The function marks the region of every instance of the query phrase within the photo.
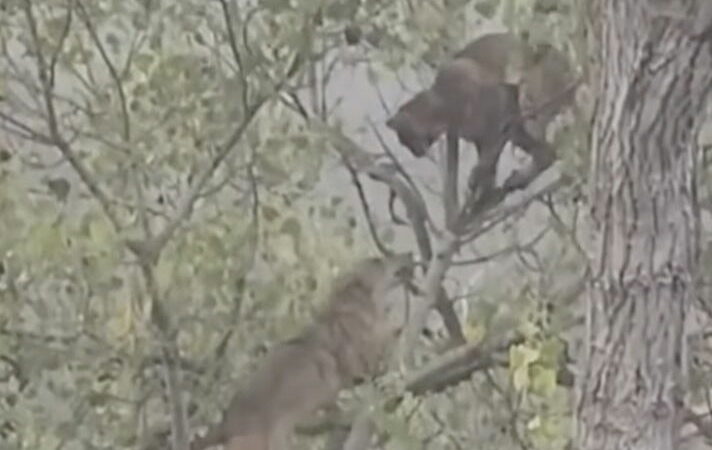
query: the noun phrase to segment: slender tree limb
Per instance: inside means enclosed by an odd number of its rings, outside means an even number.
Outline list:
[[[449,266],[453,255],[459,247],[458,239],[453,234],[448,234],[442,240],[440,248],[436,251],[428,264],[428,268],[423,281],[423,296],[414,298],[407,327],[403,334],[399,358],[403,362],[411,366],[413,362],[413,353],[417,339],[425,325],[429,310],[436,305],[441,289],[443,278]]]
[[[131,133],[130,116],[128,110],[128,104],[121,79],[116,69],[97,34],[89,16],[81,0],[77,5],[85,25],[94,44],[98,50],[101,57],[116,87],[119,98],[121,108],[122,128],[123,139],[128,143],[131,139]]]
[[[466,343],[466,339],[459,319],[454,309],[453,303],[441,283],[438,293],[437,299],[435,304],[435,308],[442,318],[446,329],[450,338],[450,346],[459,346]]]
[[[404,204],[406,209],[406,214],[412,227],[421,256],[426,260],[432,255],[432,247],[426,225],[428,221],[428,215],[425,203],[413,193],[404,182],[399,179],[392,167],[384,164],[378,164],[366,169],[366,173],[373,179],[380,181],[388,185],[398,196]]]
[[[0,119],[9,123],[11,126],[4,125],[0,125],[0,127],[8,132],[17,136],[22,139],[37,142],[44,145],[54,146],[54,140],[50,137],[38,131],[21,121],[7,114],[0,111]]]
[[[172,328],[169,315],[165,308],[154,276],[153,267],[154,261],[148,258],[153,255],[142,255],[137,255],[149,296],[152,300],[151,317],[151,322],[158,330],[154,334],[158,339],[164,366],[164,374],[168,399],[170,405],[172,450],[190,450],[190,442],[188,418],[182,393],[180,371],[177,365],[180,357],[175,338],[176,332]]]
[[[571,181],[570,177],[562,175],[544,185],[536,190],[527,190],[518,200],[508,204],[504,204],[496,208],[490,208],[479,215],[472,218],[465,229],[462,238],[462,242],[468,242],[480,236],[488,231],[498,224],[520,211],[542,196],[555,192],[563,186],[568,185]]]
[[[373,179],[385,183],[399,195],[406,209],[406,213],[412,225],[418,247],[423,258],[433,253],[426,225],[429,220],[429,215],[424,201],[410,190],[407,184],[400,179],[394,166],[389,164],[376,164],[379,155],[367,152],[342,133],[323,123],[324,122],[315,123],[315,127],[331,138],[335,149],[344,159],[349,161],[350,166],[356,171],[365,173]]]
[[[118,233],[122,228],[118,216],[114,213],[108,196],[99,185],[97,181],[76,155],[68,143],[61,135],[53,98],[53,88],[50,78],[48,65],[41,50],[36,20],[32,10],[32,0],[24,0],[24,6],[25,14],[33,45],[38,69],[38,76],[40,81],[44,106],[46,110],[49,133],[52,143],[62,154],[70,164],[93,196],[100,204],[106,216]]]
[[[368,200],[365,195],[363,187],[358,177],[358,173],[354,167],[353,167],[348,159],[342,157],[342,161],[349,172],[351,176],[352,182],[355,188],[366,219],[367,225],[372,238],[375,244],[381,253],[385,255],[392,255],[393,251],[386,246],[381,240],[376,229]]]
[[[443,202],[445,213],[446,227],[453,232],[459,209],[458,191],[459,153],[459,132],[455,129],[450,129],[447,133],[446,152],[444,176],[443,197]]]
[[[243,87],[242,92],[242,103],[244,111],[249,109],[249,85],[241,54],[238,48],[237,40],[232,18],[229,7],[226,0],[219,0],[222,8],[223,18],[228,34],[228,41],[233,57],[238,68],[238,75],[241,79]]]
[[[489,262],[498,258],[505,256],[523,249],[528,249],[532,248],[550,231],[550,227],[546,227],[527,243],[511,245],[486,255],[468,259],[460,260],[456,260],[452,262],[452,266],[464,266],[475,265]]]
[[[50,85],[54,87],[55,75],[55,70],[58,58],[64,45],[65,41],[69,34],[71,27],[73,8],[74,3],[73,0],[69,0],[67,3],[67,13],[63,28],[54,51],[50,60],[49,67]]]

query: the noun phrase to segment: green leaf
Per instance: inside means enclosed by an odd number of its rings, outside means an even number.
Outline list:
[[[531,368],[531,391],[543,397],[548,397],[553,394],[557,386],[556,378],[557,374],[556,369],[552,368],[546,368],[539,365],[536,365]]]
[[[531,431],[533,431],[539,429],[542,425],[542,423],[541,416],[537,415],[527,422],[527,429]]]
[[[530,383],[530,378],[529,369],[531,364],[538,360],[540,354],[538,350],[527,347],[524,343],[510,348],[510,370],[512,371],[513,383],[516,390],[520,391],[528,388]]]
[[[557,337],[552,337],[546,340],[541,344],[540,353],[540,360],[543,365],[550,366],[558,366],[561,356],[565,349],[563,341]]]
[[[510,366],[514,368],[527,367],[531,364],[539,359],[540,353],[537,349],[533,349],[529,347],[524,344],[521,344],[510,347]]]
[[[512,373],[513,386],[517,391],[521,391],[526,390],[529,386],[529,371],[527,366],[521,366],[514,369]]]

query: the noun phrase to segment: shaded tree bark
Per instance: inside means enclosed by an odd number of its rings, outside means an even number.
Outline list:
[[[586,296],[587,332],[576,394],[577,429],[575,449],[676,449],[686,388],[686,316],[692,299],[698,264],[698,216],[696,190],[697,137],[702,123],[712,80],[711,43],[692,30],[702,4],[691,0],[658,1],[648,0],[600,0],[597,4],[597,46],[599,53],[598,105],[592,132],[591,217],[594,236],[591,260],[591,282]]]

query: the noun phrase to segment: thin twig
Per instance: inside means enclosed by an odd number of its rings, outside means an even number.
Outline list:
[[[92,40],[97,48],[102,59],[108,70],[111,77],[115,84],[120,101],[122,121],[122,131],[123,139],[128,143],[131,139],[130,116],[128,110],[128,102],[123,88],[123,84],[115,67],[111,61],[100,39],[97,34],[86,10],[82,2],[78,2],[78,8],[81,13],[82,18]]]
[[[550,227],[546,227],[528,242],[524,244],[515,244],[484,256],[462,260],[456,260],[452,262],[452,266],[462,266],[475,265],[489,262],[500,257],[510,254],[523,248],[532,248],[537,243],[550,231]]]
[[[32,0],[24,0],[25,14],[28,24],[38,66],[38,75],[42,88],[42,95],[46,109],[49,132],[52,143],[58,149],[71,165],[87,188],[100,204],[106,216],[114,228],[118,233],[122,228],[119,219],[112,209],[110,200],[98,183],[61,135],[57,118],[53,97],[53,88],[48,77],[48,66],[42,54],[36,21],[32,9]]]
[[[242,106],[244,110],[249,110],[249,85],[247,80],[247,76],[241,55],[238,49],[237,39],[234,29],[232,17],[226,0],[219,0],[222,8],[224,21],[228,34],[228,38],[229,46],[238,69],[238,75],[241,79],[242,85]]]
[[[352,182],[355,188],[366,219],[367,225],[372,238],[376,246],[381,253],[385,255],[392,255],[393,251],[383,244],[376,230],[368,200],[365,195],[363,187],[358,177],[358,174],[356,170],[348,159],[342,156],[342,162],[349,172],[351,176]]]

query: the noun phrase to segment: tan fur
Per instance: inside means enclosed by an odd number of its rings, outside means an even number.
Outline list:
[[[573,104],[575,96],[574,80],[569,63],[563,54],[549,46],[542,46],[537,59],[522,76],[519,92],[519,103],[525,116],[530,116],[529,112],[534,111],[533,117],[525,119],[525,125],[528,133],[540,140],[544,140],[546,136],[546,129],[549,123],[567,106]]]
[[[403,282],[401,275],[412,263],[409,255],[386,259],[369,258],[361,262],[335,282],[330,295],[328,306],[301,335],[276,347],[268,356],[264,364],[251,379],[245,391],[234,398],[221,423],[204,437],[196,440],[190,447],[195,450],[226,442],[229,450],[288,450],[290,436],[295,425],[335,400],[340,390],[351,386],[356,382],[377,373],[399,330],[388,318],[390,304],[387,295]]]

